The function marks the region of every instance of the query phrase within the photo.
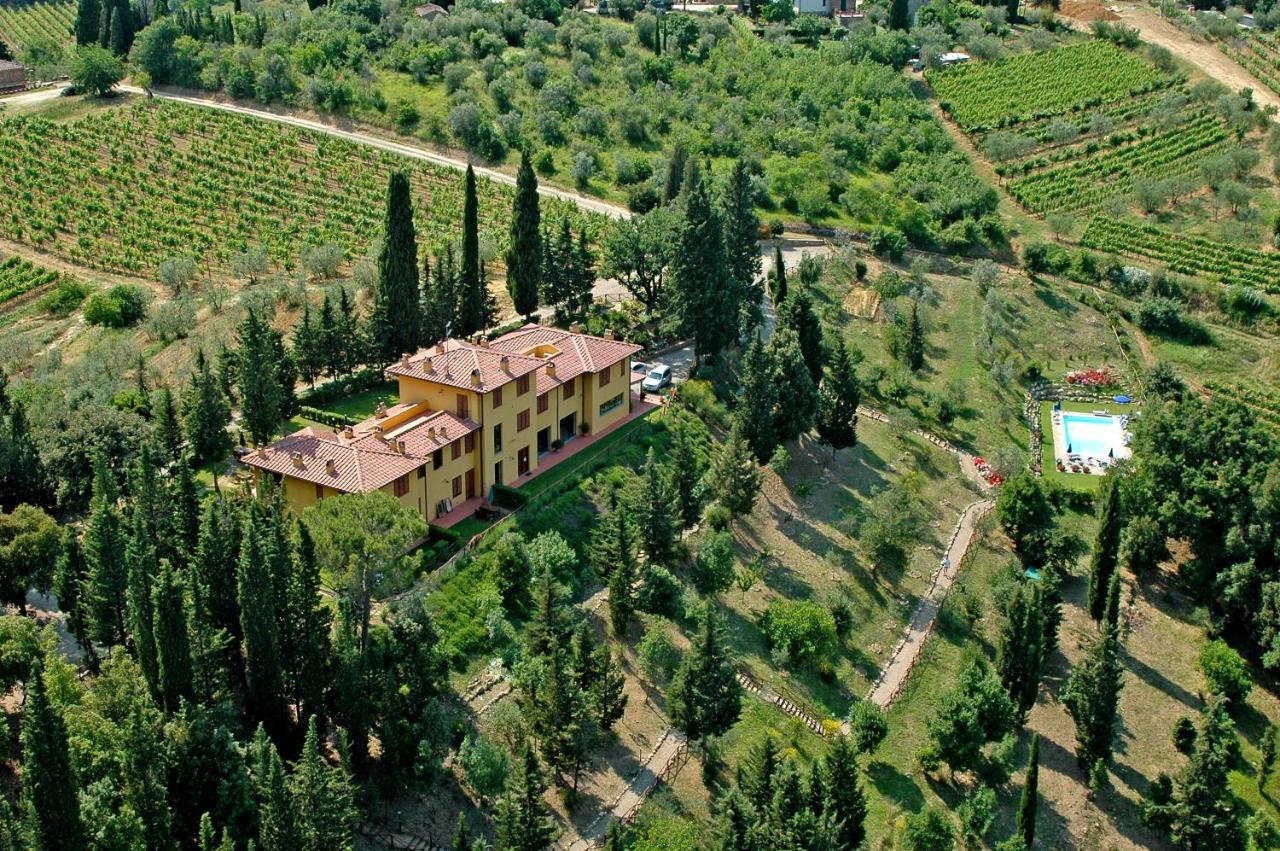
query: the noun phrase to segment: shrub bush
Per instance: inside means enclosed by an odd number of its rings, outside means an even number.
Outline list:
[[[133,326],[146,315],[147,295],[141,288],[128,285],[118,285],[105,292],[98,292],[90,297],[84,312],[85,320],[91,324],[114,328],[123,328]]]
[[[92,289],[89,285],[64,275],[54,289],[42,296],[37,303],[37,307],[43,311],[58,316],[64,316],[68,315],[81,305]]]
[[[1198,666],[1208,681],[1210,691],[1230,700],[1229,706],[1234,711],[1244,704],[1251,690],[1253,683],[1245,661],[1240,654],[1220,639],[1206,643],[1200,651]]]
[[[648,629],[638,645],[637,650],[641,665],[647,674],[656,681],[665,681],[671,677],[679,664],[681,655],[670,639],[669,630],[665,621],[659,620]]]
[[[831,613],[820,605],[810,601],[774,600],[760,617],[760,625],[772,649],[783,654],[794,664],[816,659],[832,651],[836,642],[836,625]]]
[[[495,484],[493,488],[493,503],[498,506],[510,510],[516,510],[524,507],[528,501],[528,497],[523,493],[507,485]]]

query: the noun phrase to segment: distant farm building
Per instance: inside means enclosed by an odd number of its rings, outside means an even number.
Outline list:
[[[431,21],[448,13],[444,7],[433,3],[430,4],[416,6],[414,10],[415,16],[424,20]]]
[[[6,60],[0,60],[0,91],[7,91],[26,88],[26,70],[24,66],[18,63]]]

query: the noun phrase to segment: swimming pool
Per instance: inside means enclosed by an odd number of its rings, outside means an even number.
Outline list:
[[[1099,416],[1064,412],[1062,416],[1062,427],[1068,453],[1086,458],[1091,457],[1104,459],[1110,456],[1123,457],[1129,454],[1124,442],[1123,430],[1118,418],[1110,416]]]

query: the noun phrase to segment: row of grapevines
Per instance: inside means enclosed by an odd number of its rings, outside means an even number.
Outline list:
[[[1280,43],[1274,35],[1255,30],[1251,30],[1242,35],[1243,49],[1239,48],[1237,40],[1218,41],[1219,49],[1275,92],[1280,92]]]
[[[77,6],[74,2],[37,2],[29,5],[11,6],[0,5],[0,39],[16,49],[38,38],[47,38],[61,44],[69,44],[72,40],[72,32]]]
[[[1006,126],[1097,106],[1168,87],[1179,79],[1162,73],[1146,60],[1107,41],[1093,40],[1062,48],[1018,54],[1000,60],[966,63],[930,73],[928,78],[943,107],[968,132]]]
[[[57,273],[34,264],[30,261],[14,256],[0,262],[0,305],[33,290],[54,282],[60,277]]]
[[[225,273],[234,254],[257,247],[284,269],[292,269],[304,245],[336,244],[353,258],[381,235],[387,176],[394,169],[406,171],[413,186],[419,243],[432,248],[459,236],[463,202],[463,176],[456,171],[316,133],[243,116],[168,102],[145,102],[129,108],[99,111],[68,125],[30,117],[0,122],[0,236],[29,243],[91,268],[145,275],[170,256],[190,255],[214,273]],[[506,241],[513,188],[481,179],[479,212],[482,235],[501,254]],[[602,219],[565,201],[544,198],[544,216],[569,216],[577,226],[596,234]]]
[[[1108,133],[1118,130],[1145,119],[1156,105],[1170,90],[1166,89],[1142,93],[1110,104],[1100,105],[1094,108],[1022,122],[1000,130],[976,131],[969,133],[980,146],[993,132],[1008,129],[1044,145],[1052,140],[1054,126],[1065,123],[1074,127],[1077,133],[1084,136],[1092,133],[1091,127],[1095,115],[1103,117],[1109,126]]]
[[[1179,234],[1151,225],[1124,222],[1098,215],[1091,220],[1081,239],[1082,245],[1102,251],[1133,255],[1152,260],[1180,274],[1205,277],[1229,284],[1242,284],[1272,292],[1280,292],[1280,253],[1211,240],[1200,236]]]
[[[1221,121],[1214,116],[1206,116],[1189,124],[1119,149],[1013,180],[1008,185],[1009,193],[1030,211],[1043,213],[1060,210],[1076,211],[1093,209],[1107,198],[1126,195],[1132,191],[1135,180],[1146,177],[1163,179],[1195,173],[1207,157],[1226,147],[1229,137]]]

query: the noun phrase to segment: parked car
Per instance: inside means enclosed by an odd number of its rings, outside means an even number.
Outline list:
[[[632,366],[632,372],[637,376],[642,377],[649,371],[649,366],[643,362],[635,361]]]
[[[669,386],[672,380],[672,368],[668,365],[659,364],[652,369],[645,378],[642,383],[642,389],[646,392],[657,393],[663,388]]]

